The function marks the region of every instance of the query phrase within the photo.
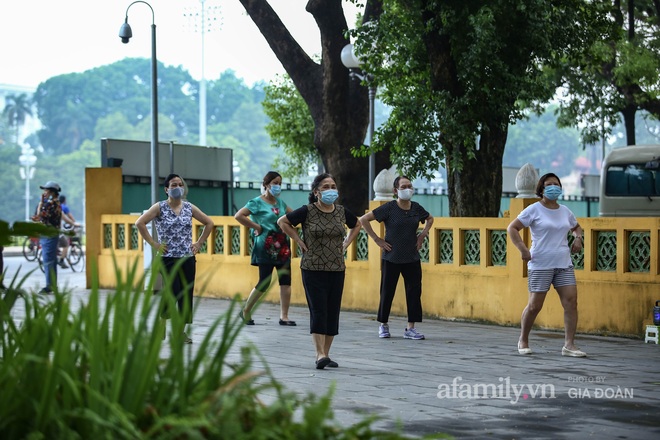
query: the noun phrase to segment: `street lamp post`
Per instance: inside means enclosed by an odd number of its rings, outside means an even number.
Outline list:
[[[349,69],[351,78],[357,78],[362,81],[367,81],[369,94],[369,147],[373,146],[372,145],[374,135],[375,115],[375,103],[376,87],[371,76],[360,72],[361,61],[356,57],[352,44],[348,44],[341,50],[341,60],[345,67]],[[373,187],[373,183],[375,179],[375,155],[373,152],[369,155],[368,168],[368,187],[369,199],[373,200],[374,196]]]
[[[158,181],[159,177],[158,160],[158,102],[157,79],[156,35],[155,17],[153,9],[150,4],[145,1],[138,0],[131,3],[126,9],[125,20],[120,29],[119,33],[122,43],[126,44],[132,36],[132,31],[128,21],[128,12],[131,6],[137,3],[142,3],[148,6],[151,10],[152,14],[151,37],[151,104],[152,124],[151,147],[150,157],[151,161],[151,201],[152,205],[156,203],[158,199]]]
[[[31,217],[30,198],[30,180],[33,176],[35,170],[34,165],[37,159],[32,148],[27,147],[22,149],[22,153],[19,157],[19,162],[21,166],[20,171],[21,178],[25,180],[25,220],[29,222]]]

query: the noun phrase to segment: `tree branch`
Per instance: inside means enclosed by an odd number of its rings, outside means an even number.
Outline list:
[[[277,14],[266,0],[239,0],[268,43],[274,53],[294,83],[306,102],[319,100],[321,87],[322,75],[321,67],[307,55],[282,22]]]

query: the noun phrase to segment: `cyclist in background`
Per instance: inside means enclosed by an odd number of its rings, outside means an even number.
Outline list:
[[[62,194],[59,197],[62,213],[62,229],[69,230],[78,225],[70,211],[70,209],[66,203],[66,196]],[[70,241],[68,235],[62,234],[59,238],[59,245],[62,249],[58,263],[60,267],[64,268],[68,267],[65,261],[68,254]]]

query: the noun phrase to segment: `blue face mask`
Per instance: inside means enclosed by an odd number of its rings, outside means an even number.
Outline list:
[[[183,196],[184,192],[184,188],[182,187],[173,187],[175,188],[170,188],[168,192],[168,195],[174,199],[179,199]]]
[[[330,205],[334,203],[338,197],[338,191],[333,189],[322,191],[321,192],[321,201],[325,204]]]
[[[549,185],[544,188],[544,194],[547,199],[555,201],[563,194],[563,192],[560,186],[556,185]]]
[[[270,185],[269,191],[274,197],[278,197],[281,193],[281,185]]]

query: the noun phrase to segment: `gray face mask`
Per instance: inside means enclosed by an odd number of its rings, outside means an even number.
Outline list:
[[[169,188],[168,195],[174,199],[179,199],[183,196],[184,192],[184,188],[182,187],[177,187],[173,188]]]

